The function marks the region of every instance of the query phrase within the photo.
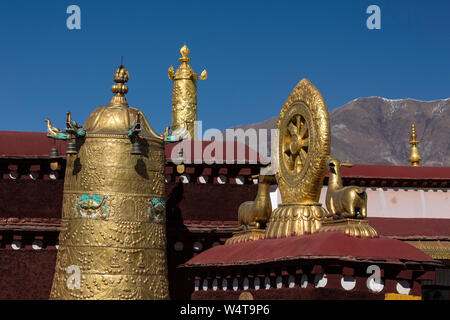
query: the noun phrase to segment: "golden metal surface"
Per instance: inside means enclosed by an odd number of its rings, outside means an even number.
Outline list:
[[[327,107],[322,96],[316,87],[308,79],[302,79],[292,92],[281,110],[277,125],[279,132],[279,169],[276,175],[283,203],[299,202],[304,203],[318,202],[326,168],[326,161],[330,151],[330,127]]]
[[[59,134],[63,133],[64,132],[60,129],[52,125],[50,120],[49,119],[45,119],[47,130],[47,137],[54,138]]]
[[[249,292],[242,292],[239,296],[238,300],[254,300],[254,299],[253,295]]]
[[[370,226],[368,220],[354,219],[338,219],[340,220],[328,221],[323,221],[319,232],[340,231],[350,236],[357,237],[368,237],[372,238],[374,237],[378,237],[378,232],[374,228]]]
[[[185,172],[185,166],[184,164],[180,164],[176,166],[177,173],[182,174]]]
[[[416,135],[415,124],[412,124],[412,127],[411,140],[409,143],[411,144],[410,155],[408,162],[410,162],[412,166],[419,166],[422,159],[421,159],[417,145],[420,143],[416,140],[417,136]]]
[[[265,224],[269,219],[272,212],[272,208],[270,196],[270,185],[275,182],[275,176],[270,176],[260,175],[258,178],[258,189],[257,194],[254,201],[247,201],[243,203],[239,206],[238,215],[238,223],[240,228],[251,228],[251,227],[259,229],[261,224]]]
[[[330,151],[330,127],[327,107],[322,96],[316,87],[308,79],[301,79],[284,104],[279,117],[277,125],[279,131],[278,152],[278,171],[276,176],[282,200],[282,204],[272,213],[266,229],[266,236],[276,238],[317,232],[325,218],[327,213],[318,202],[326,168],[326,161]]]
[[[325,219],[327,213],[320,203],[291,203],[287,204],[281,204],[273,211],[266,230],[266,237],[271,238],[278,238],[313,233],[317,232],[321,227],[322,223]]]
[[[412,245],[425,253],[430,256],[434,259],[445,260],[450,260],[450,241],[430,240],[425,241],[405,241]]]
[[[172,120],[171,125],[172,133],[178,130],[182,130],[187,126],[191,139],[196,139],[196,129],[194,124],[197,119],[197,79],[204,80],[207,78],[207,73],[204,69],[200,76],[197,75],[187,62],[191,61],[188,57],[190,51],[185,44],[180,50],[181,58],[179,58],[181,65],[175,73],[173,66],[170,66],[168,73],[169,79],[173,80],[172,113]]]
[[[365,218],[367,215],[367,195],[364,188],[355,186],[349,186],[343,187],[341,176],[341,162],[337,159],[330,157],[328,161],[329,173],[329,178],[326,196],[326,205],[328,212],[328,216],[332,217],[336,215],[341,218]]]
[[[386,293],[385,296],[385,300],[422,300],[422,297],[420,296],[410,295],[391,293]]]
[[[62,219],[56,267],[50,299],[169,299],[167,272],[165,223],[164,144],[163,138],[155,133],[140,110],[128,106],[124,95],[128,89],[124,84],[129,79],[129,72],[121,65],[114,76],[116,83],[112,90],[115,94],[109,105],[95,109],[82,128],[86,131],[85,137],[77,139],[78,154],[67,156],[67,162],[64,186]],[[141,129],[138,136],[142,151],[141,155],[130,155],[132,145],[128,130],[138,119],[139,114]],[[74,287],[68,284],[73,275],[67,270],[74,266],[80,269],[80,288]]]
[[[226,240],[225,245],[233,244],[238,243],[257,240],[264,239],[266,231],[263,229],[251,228],[247,230],[235,232],[232,237]]]

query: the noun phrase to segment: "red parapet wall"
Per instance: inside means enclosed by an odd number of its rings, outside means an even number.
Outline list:
[[[56,261],[56,256],[57,252],[55,249],[39,250],[34,250],[30,248],[15,250],[2,248],[0,251],[0,299],[41,300],[47,300],[50,294],[53,277]]]
[[[14,181],[8,180],[0,180],[0,218],[20,219],[21,218],[61,218],[62,208],[63,180],[18,180]]]

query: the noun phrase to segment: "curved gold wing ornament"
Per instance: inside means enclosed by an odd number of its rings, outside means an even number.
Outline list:
[[[174,75],[175,75],[173,66],[170,66],[168,70],[168,75],[169,79],[173,80],[174,79]]]
[[[201,80],[206,80],[207,78],[207,71],[205,70],[204,69],[198,78]]]

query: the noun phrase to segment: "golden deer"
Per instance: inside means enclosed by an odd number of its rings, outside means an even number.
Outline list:
[[[270,196],[270,185],[276,181],[274,175],[258,175],[258,189],[256,197],[254,201],[248,201],[244,202],[239,206],[238,215],[238,219],[239,227],[245,230],[249,228],[254,228],[258,229],[261,227],[261,223],[266,223],[269,219],[272,212],[272,208]]]
[[[367,215],[367,195],[364,188],[355,186],[351,186],[343,187],[341,176],[341,166],[352,166],[349,164],[342,163],[338,160],[330,157],[328,161],[329,173],[329,179],[326,197],[326,205],[328,212],[328,218],[337,215],[343,218],[365,218]]]

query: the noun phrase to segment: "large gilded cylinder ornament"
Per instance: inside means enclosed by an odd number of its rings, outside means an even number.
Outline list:
[[[172,65],[169,69],[168,75],[169,79],[173,80],[172,113],[172,119],[171,126],[172,132],[179,130],[188,130],[191,139],[197,139],[197,129],[195,126],[197,119],[197,79],[204,80],[207,78],[207,73],[204,69],[200,76],[197,75],[188,63],[191,60],[188,57],[190,51],[185,44],[180,50],[182,57],[178,60],[182,63],[175,73]]]
[[[129,73],[122,65],[116,72],[114,79],[116,83],[112,89],[115,95],[108,106],[99,107],[93,111],[83,126],[86,136],[77,139],[77,153],[68,155],[65,177],[61,228],[55,273],[51,293],[51,299],[169,299],[167,272],[164,185],[164,141],[153,130],[140,110],[128,106],[124,95],[128,89],[124,84],[128,79]]]

